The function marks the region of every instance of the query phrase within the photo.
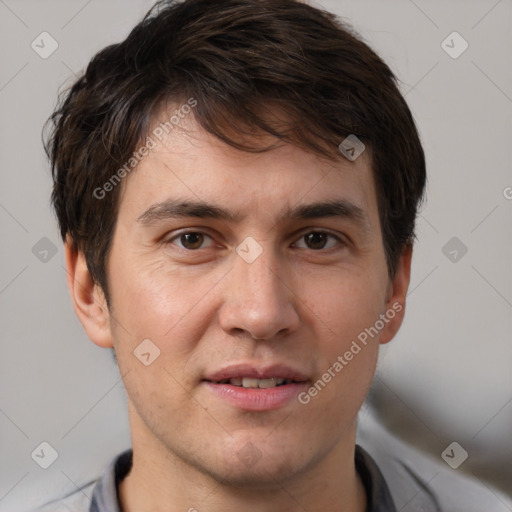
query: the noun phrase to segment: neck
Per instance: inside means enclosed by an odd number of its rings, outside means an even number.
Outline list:
[[[250,487],[230,485],[228,479],[220,481],[200,468],[187,463],[152,436],[133,435],[133,431],[142,434],[145,426],[132,424],[133,463],[131,471],[119,486],[119,496],[122,512],[134,512],[142,510],[150,510],[156,512],[228,512],[242,510],[246,512],[280,512],[284,510],[293,512],[334,510],[338,512],[364,512],[366,508],[366,493],[354,464],[355,440],[355,424],[352,432],[346,432],[342,439],[322,458],[300,473],[281,479],[274,477],[269,480],[273,483],[256,484]]]

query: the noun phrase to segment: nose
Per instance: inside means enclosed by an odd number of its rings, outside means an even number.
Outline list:
[[[278,264],[274,256],[269,249],[264,251],[255,261],[248,263],[236,254],[234,267],[226,278],[223,303],[219,315],[219,321],[223,330],[231,335],[239,335],[243,333],[257,340],[270,340],[280,335],[288,334],[294,331],[299,325],[299,317],[296,307],[298,299],[293,290],[283,266]]]

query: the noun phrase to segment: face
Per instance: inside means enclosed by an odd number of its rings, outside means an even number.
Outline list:
[[[289,144],[257,155],[232,149],[203,131],[190,119],[185,133],[173,132],[157,145],[124,182],[108,266],[111,305],[107,337],[114,346],[129,400],[132,435],[142,443],[158,445],[171,457],[175,457],[217,479],[245,485],[256,485],[285,480],[312,468],[342,446],[354,444],[355,419],[368,390],[375,369],[379,343],[388,341],[399,327],[409,269],[401,263],[394,281],[388,277],[371,168],[365,153],[355,161],[328,162]]]

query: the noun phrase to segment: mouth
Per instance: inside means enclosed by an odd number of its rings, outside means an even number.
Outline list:
[[[216,384],[228,384],[233,386],[254,389],[267,389],[297,383],[302,383],[309,380],[307,374],[284,364],[275,364],[264,367],[259,365],[239,363],[241,364],[231,364],[217,371],[206,374],[204,380]]]
[[[306,374],[284,365],[276,365],[264,368],[245,364],[232,365],[206,376],[203,381],[207,388],[218,398],[224,402],[238,409],[253,411],[265,411],[279,408],[292,403],[300,391],[304,390],[308,385],[309,379]]]
[[[301,382],[289,378],[277,377],[266,378],[262,379],[247,377],[237,378],[225,379],[212,383],[217,384],[228,384],[233,386],[246,388],[249,389],[268,389]]]

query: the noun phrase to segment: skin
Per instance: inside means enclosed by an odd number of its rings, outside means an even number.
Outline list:
[[[306,405],[295,399],[274,410],[252,412],[237,408],[212,393],[202,380],[206,374],[224,367],[229,363],[246,363],[258,366],[282,362],[306,374],[311,384],[317,381],[360,334],[396,303],[404,305],[410,276],[411,248],[404,249],[393,280],[387,271],[370,160],[366,152],[352,163],[342,157],[334,164],[288,144],[258,155],[239,151],[206,134],[189,115],[183,122],[184,130],[172,132],[142,160],[137,169],[123,180],[118,217],[107,265],[111,304],[109,311],[101,290],[91,279],[82,254],[66,243],[69,285],[76,311],[91,341],[104,348],[114,347],[127,392],[134,459],[132,471],[120,484],[119,493],[123,511],[283,511],[365,511],[365,493],[354,465],[356,416],[368,392],[375,369],[380,344],[392,340],[402,321],[405,307]],[[137,220],[153,205],[171,198],[207,202],[240,214],[238,221],[198,217],[164,218],[145,224]],[[342,199],[355,205],[363,212],[363,222],[343,217],[292,219],[281,216],[287,209],[302,204]],[[160,356],[146,367],[132,353],[144,339],[150,339],[160,349]],[[264,250],[256,260],[248,264],[235,250],[250,235]],[[237,454],[247,445],[261,458],[247,466]],[[179,238],[184,230],[207,235],[203,237]],[[330,236],[308,237],[311,232],[327,232]]]

